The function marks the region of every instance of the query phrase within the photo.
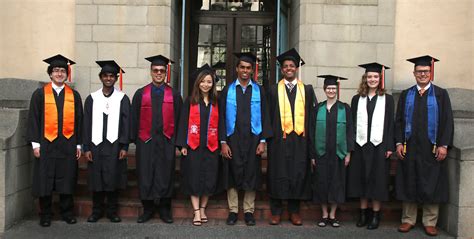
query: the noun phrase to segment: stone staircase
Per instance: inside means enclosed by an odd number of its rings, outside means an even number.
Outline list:
[[[126,190],[120,192],[119,203],[119,215],[124,218],[137,218],[142,212],[142,206],[138,196],[138,190],[136,170],[136,161],[134,153],[132,149],[128,157],[128,185]],[[92,205],[91,194],[87,187],[87,161],[83,156],[79,161],[79,172],[78,183],[75,194],[75,209],[77,217],[86,218],[92,213]],[[176,165],[176,178],[174,194],[172,205],[174,218],[191,218],[193,210],[188,196],[181,193],[179,186],[180,171],[179,168],[179,156]],[[254,215],[257,220],[269,220],[271,213],[270,214],[269,198],[265,190],[267,160],[263,158],[262,163],[263,185],[263,190],[257,192],[256,201],[256,206]],[[215,219],[227,219],[228,211],[226,192],[211,196],[207,211],[208,217]],[[391,201],[383,204],[382,213],[384,221],[389,221],[398,222],[401,214],[401,203],[392,199]],[[358,209],[358,201],[349,201],[339,207],[337,216],[340,220],[349,221],[353,220],[357,217]],[[316,220],[320,218],[321,214],[319,205],[309,202],[303,202],[301,206],[301,215],[304,220]],[[395,162],[393,159],[390,173],[393,179]],[[289,216],[285,213],[282,218],[286,220]],[[241,211],[238,216],[243,219],[243,214]],[[240,194],[239,199],[244,198]]]

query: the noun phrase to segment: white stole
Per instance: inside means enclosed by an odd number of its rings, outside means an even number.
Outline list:
[[[378,96],[372,118],[371,131],[370,141],[375,146],[379,145],[383,140],[384,123],[385,111],[385,95]],[[356,140],[357,144],[361,147],[367,143],[367,130],[368,124],[367,101],[367,97],[363,97],[361,96],[358,101],[357,115],[356,136]]]
[[[92,115],[92,141],[96,146],[100,144],[103,140],[103,114],[108,115],[107,124],[107,130],[106,137],[109,142],[113,143],[117,140],[118,136],[119,127],[120,111],[121,101],[125,94],[119,90],[115,89],[110,97],[103,96],[102,88],[97,91],[91,94],[93,100]]]

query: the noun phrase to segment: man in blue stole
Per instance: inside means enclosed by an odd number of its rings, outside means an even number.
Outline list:
[[[397,143],[397,155],[399,159],[397,168],[396,181],[396,199],[403,201],[402,223],[398,229],[401,232],[408,232],[413,228],[416,222],[418,204],[423,204],[423,223],[426,234],[433,236],[437,235],[436,223],[438,218],[439,204],[448,202],[448,179],[446,158],[448,147],[452,145],[453,133],[453,115],[449,96],[446,90],[432,84],[434,73],[434,62],[439,61],[431,56],[423,56],[407,60],[415,64],[414,73],[417,84],[402,92],[398,104],[395,123],[395,139]]]
[[[239,59],[236,68],[238,79],[225,87],[221,93],[220,102],[220,115],[219,124],[220,132],[219,139],[221,143],[221,151],[223,158],[223,185],[227,192],[229,208],[229,215],[227,221],[227,225],[233,225],[237,222],[238,208],[238,190],[245,191],[243,207],[245,221],[248,226],[255,225],[255,220],[253,215],[255,207],[255,192],[259,187],[261,179],[261,160],[260,156],[264,153],[266,145],[266,139],[271,136],[271,132],[267,106],[263,87],[252,81],[251,77],[256,61],[256,57],[250,53],[239,53],[235,54]]]

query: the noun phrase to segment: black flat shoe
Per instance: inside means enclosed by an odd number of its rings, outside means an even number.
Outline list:
[[[174,222],[172,217],[168,215],[161,216],[160,214],[160,219],[164,222],[170,224]]]
[[[110,214],[112,215],[108,215],[107,218],[111,221],[109,222],[116,223],[121,222],[121,218],[116,214]]]
[[[368,231],[369,230],[373,230],[378,228],[379,227],[380,219],[380,212],[378,211],[373,211],[373,215],[370,221],[367,226]]]
[[[363,227],[367,225],[369,218],[368,213],[368,209],[360,209],[359,216],[359,218],[356,224],[357,227]]]
[[[73,224],[77,223],[77,221],[75,217],[73,216],[65,216],[67,217],[63,217],[63,221],[64,221],[68,224]]]
[[[230,212],[226,221],[226,224],[229,225],[235,225],[237,221],[238,217],[237,218],[237,213]]]
[[[151,213],[146,213],[142,214],[142,215],[138,217],[137,222],[138,223],[144,223],[148,221],[152,218],[153,218],[153,214]]]
[[[98,221],[102,216],[98,214],[92,213],[94,214],[92,214],[88,217],[87,222],[94,223]]]
[[[254,218],[253,213],[248,212],[244,214],[244,216],[245,222],[247,226],[252,226],[256,225],[256,222]]]
[[[40,219],[39,225],[43,227],[47,227],[51,226],[51,217],[49,216],[42,216]]]

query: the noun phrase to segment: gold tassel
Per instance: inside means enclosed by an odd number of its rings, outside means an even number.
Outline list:
[[[403,153],[406,154],[406,142],[404,142],[403,147]]]
[[[434,144],[433,147],[432,153],[435,154],[436,152],[436,148],[437,148],[436,144]]]

